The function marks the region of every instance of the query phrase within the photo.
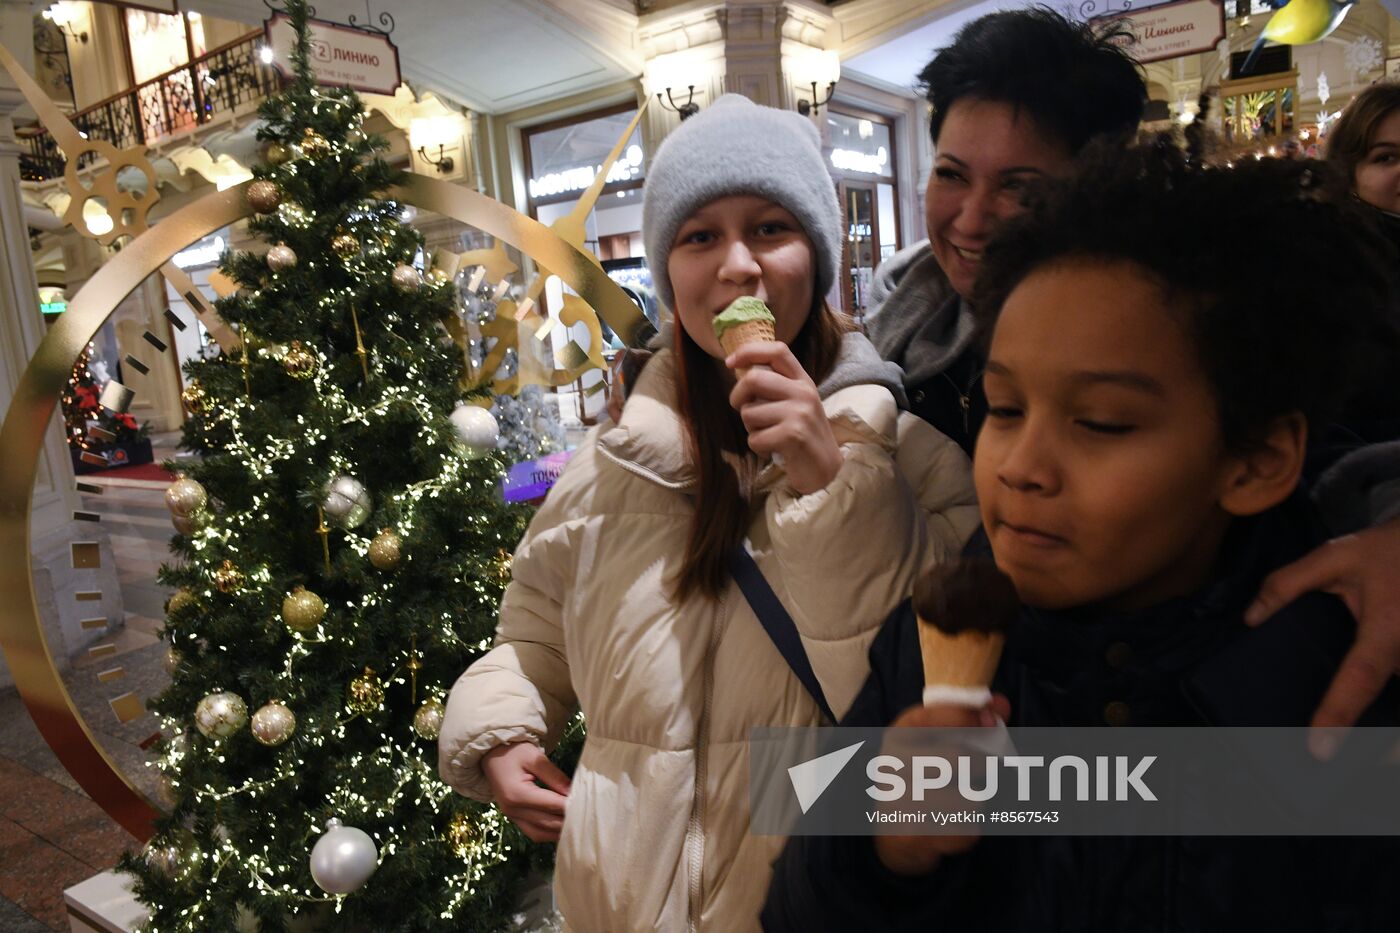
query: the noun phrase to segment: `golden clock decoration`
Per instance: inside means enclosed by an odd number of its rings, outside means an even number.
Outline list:
[[[200,198],[146,229],[145,213],[160,196],[142,150],[103,151],[112,177],[128,164],[146,172],[151,183],[138,210],[125,215],[126,225],[114,228],[133,238],[74,295],[65,314],[54,323],[24,370],[0,431],[0,532],[0,554],[30,554],[29,518],[35,477],[47,427],[76,359],[122,300],[158,271],[184,292],[191,292],[195,312],[226,353],[242,345],[236,333],[201,300],[188,277],[171,262],[174,254],[215,231],[253,215],[247,193],[252,181]],[[539,380],[562,386],[602,360],[598,314],[629,344],[645,320],[638,308],[604,272],[568,224],[550,228],[478,192],[439,179],[411,174],[402,185],[384,192],[385,197],[473,226],[497,239],[494,249],[471,252],[452,258],[485,268],[493,276],[515,267],[504,254],[503,243],[520,251],[540,268],[529,288],[532,302],[542,292],[546,269],[576,292],[556,316],[547,317],[504,301],[498,307],[499,334],[491,355],[499,360],[522,328],[533,328],[541,340],[554,326],[584,323],[592,340],[586,352],[576,344],[564,369],[545,374]],[[65,688],[43,634],[27,560],[0,561],[0,643],[26,707],[54,753],[92,799],[139,841],[151,838],[159,808],[134,787],[96,741]],[[83,139],[2,46],[0,60],[68,155],[69,174],[76,173],[76,155],[100,145]],[[625,132],[579,208],[595,202],[610,167],[645,109]],[[133,392],[115,382],[110,407],[125,411]],[[489,359],[476,376],[483,383],[496,369]],[[517,376],[495,388],[508,393],[522,384]],[[74,562],[100,559],[74,548]],[[128,698],[139,716],[140,699],[129,693]],[[73,175],[69,190],[82,186]],[[455,335],[465,350],[465,334]]]

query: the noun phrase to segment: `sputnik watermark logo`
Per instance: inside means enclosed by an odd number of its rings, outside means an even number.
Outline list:
[[[1156,761],[1156,756],[1143,756],[1134,763],[1128,756],[1095,756],[1092,761],[1092,773],[1097,779],[1091,783],[1091,763],[1080,756],[1064,755],[1053,758],[1047,768],[1045,756],[1018,755],[988,756],[979,760],[965,755],[952,758],[934,755],[915,755],[909,761],[912,779],[907,782],[901,773],[906,761],[894,755],[879,755],[867,761],[866,772],[872,783],[865,791],[872,800],[887,802],[908,798],[915,802],[923,802],[926,792],[950,788],[956,776],[956,790],[963,799],[974,802],[985,802],[997,796],[999,788],[999,771],[1003,767],[1016,772],[1016,799],[1019,803],[1042,798],[1056,803],[1066,799],[1065,787],[1074,788],[1068,799],[1078,801],[1127,801],[1136,797],[1144,802],[1159,800],[1144,780],[1147,769]],[[1047,794],[1032,789],[1032,779],[1040,768],[1045,768]],[[980,772],[982,787],[972,786]]]
[[[788,768],[788,774],[803,814],[808,812],[865,743],[862,741]]]
[[[960,834],[973,822],[981,835],[1137,835],[1204,836],[1400,835],[1400,728],[1358,728],[1348,731],[1341,756],[1323,764],[1310,756],[1307,728],[1179,727],[1109,729],[1089,727],[936,730],[844,728],[751,730],[749,751],[750,831],[758,835]]]

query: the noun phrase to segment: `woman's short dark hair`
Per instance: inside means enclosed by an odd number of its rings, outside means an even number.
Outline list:
[[[1378,125],[1400,107],[1400,84],[1384,83],[1371,86],[1361,93],[1344,111],[1327,136],[1327,160],[1336,165],[1349,182],[1354,183],[1354,172],[1373,144]]]
[[[1333,416],[1359,392],[1389,393],[1400,340],[1392,312],[1395,280],[1378,238],[1336,171],[1318,160],[1246,160],[1231,168],[1194,165],[1164,136],[1127,148],[1100,143],[1086,149],[1074,176],[1042,185],[1025,214],[1008,222],[989,245],[973,300],[985,340],[1010,292],[1038,269],[1071,262],[1128,263],[1159,284],[1167,307],[1181,317],[1217,401],[1224,441],[1231,450],[1247,450],[1258,443],[1278,417],[1299,411],[1317,426]]]
[[[1070,20],[1048,8],[1040,7],[1024,10],[993,13],[970,22],[921,72],[918,79],[931,106],[930,135],[936,145],[943,122],[954,102],[964,98],[1003,102],[1025,111],[1043,132],[1062,142],[1070,153],[1076,153],[1091,139],[1102,134],[1132,135],[1141,120],[1147,102],[1147,90],[1140,68],[1121,45],[1131,36],[1118,28],[1102,28]]]

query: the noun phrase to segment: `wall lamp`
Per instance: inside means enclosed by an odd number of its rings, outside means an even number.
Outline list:
[[[48,9],[43,11],[42,16],[51,22],[66,36],[80,43],[85,44],[89,41],[89,35],[87,31],[76,32],[71,25],[77,17],[77,11],[72,4],[65,2],[53,3]]]
[[[811,99],[797,101],[797,111],[805,117],[817,112],[831,101],[836,85],[840,78],[840,60],[838,51],[813,49],[800,59],[795,70],[801,76],[799,84],[810,84],[811,92]],[[819,97],[817,88],[821,85],[826,85],[825,97]]]
[[[429,157],[424,146],[418,147],[417,152],[422,159],[429,164],[434,166],[439,173],[447,174],[454,170],[454,161],[452,157],[444,155],[446,145],[438,144],[437,159]]]
[[[695,85],[689,85],[687,99],[684,104],[676,104],[670,87],[665,88],[664,92],[666,101],[662,101],[663,92],[656,92],[657,99],[663,109],[678,113],[682,121],[698,113],[700,109],[699,105],[693,102],[694,90]]]
[[[435,167],[440,174],[450,174],[455,169],[455,159],[446,153],[462,143],[464,128],[462,118],[457,115],[443,115],[431,117],[412,118],[409,128],[409,144],[424,162]],[[436,148],[436,156],[428,155]]]

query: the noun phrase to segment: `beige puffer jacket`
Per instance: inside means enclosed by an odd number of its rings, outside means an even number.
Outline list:
[[[816,726],[822,716],[733,583],[718,602],[698,598],[676,605],[668,583],[682,559],[692,510],[694,473],[674,399],[674,359],[664,350],[646,365],[618,426],[590,433],[539,510],[516,552],[494,648],[466,671],[452,690],[439,744],[443,780],[468,797],[489,802],[492,792],[480,768],[481,756],[498,745],[528,740],[552,749],[575,705],[585,713],[588,738],[572,783],[557,859],[555,897],[569,929],[591,933],[754,930],[782,838],[749,835],[747,736],[754,726]],[[837,477],[823,490],[799,497],[777,478],[749,532],[754,558],[798,627],[825,694],[838,717],[843,714],[868,675],[867,647],[890,610],[906,596],[921,565],[956,555],[978,521],[967,458],[955,444],[912,415],[900,413],[888,388],[857,384],[823,400],[846,459]]]

